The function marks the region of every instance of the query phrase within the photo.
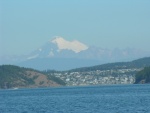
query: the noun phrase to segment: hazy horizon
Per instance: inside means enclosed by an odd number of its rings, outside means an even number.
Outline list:
[[[41,46],[49,40],[56,36],[60,36],[69,41],[77,40],[89,46],[93,45],[98,47],[111,49],[118,48],[122,49],[125,48],[135,48],[145,50],[150,50],[150,32],[149,34],[150,28],[150,0],[122,0],[124,1],[116,0],[76,0],[72,1],[66,0],[59,1],[59,0],[32,0],[28,1],[12,0],[3,1],[5,0],[0,0],[1,7],[0,12],[0,56],[7,55],[18,55],[27,54],[31,52]]]

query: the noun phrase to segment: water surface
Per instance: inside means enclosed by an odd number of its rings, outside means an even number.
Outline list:
[[[150,85],[114,85],[110,86],[99,86],[77,87],[71,87],[53,88],[49,88],[29,89],[7,90],[0,90],[0,113],[150,113]]]

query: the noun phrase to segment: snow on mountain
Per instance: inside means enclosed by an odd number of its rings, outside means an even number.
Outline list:
[[[78,53],[84,50],[87,50],[88,48],[89,47],[84,44],[76,40],[72,41],[68,41],[64,39],[61,37],[58,36],[56,37],[51,41],[52,43],[57,44],[58,50],[58,51],[65,50],[65,49],[75,51],[73,52]]]
[[[55,37],[51,40],[46,43],[41,47],[37,49],[30,54],[29,54],[27,59],[33,59],[38,57],[39,58],[81,58],[82,54],[82,52],[86,51],[90,48],[88,46],[76,40],[72,41],[68,41],[61,37],[57,37],[59,36]],[[83,56],[85,56],[84,54]]]

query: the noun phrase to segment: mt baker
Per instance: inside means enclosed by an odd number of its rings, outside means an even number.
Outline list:
[[[124,61],[128,61],[143,57],[150,55],[149,52],[141,51],[142,50],[132,49],[128,48],[123,50],[117,49],[112,50],[99,48],[100,47],[88,46],[76,40],[72,41],[68,41],[61,37],[57,36],[51,40],[49,41],[44,45],[31,53],[32,54],[27,55],[24,61],[17,63],[17,65],[21,66],[28,67],[40,70],[52,69],[57,70],[67,70],[75,68],[84,67],[102,64],[105,63],[115,62]]]

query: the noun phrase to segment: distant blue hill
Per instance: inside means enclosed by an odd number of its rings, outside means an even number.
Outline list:
[[[101,64],[101,62],[97,60],[91,60],[83,59],[67,58],[38,58],[34,59],[28,60],[27,61],[20,63],[16,64],[19,66],[22,66],[30,68],[33,68],[39,70],[47,70],[45,69],[57,70],[61,71],[68,70],[76,68],[83,67],[91,66]]]
[[[122,69],[137,68],[142,68],[150,66],[150,57],[144,57],[146,58],[142,58],[135,60],[134,60],[130,62],[122,62],[110,63],[99,65],[88,67],[79,68],[70,70],[71,71],[81,71],[79,72],[88,71],[105,70],[118,69]]]

